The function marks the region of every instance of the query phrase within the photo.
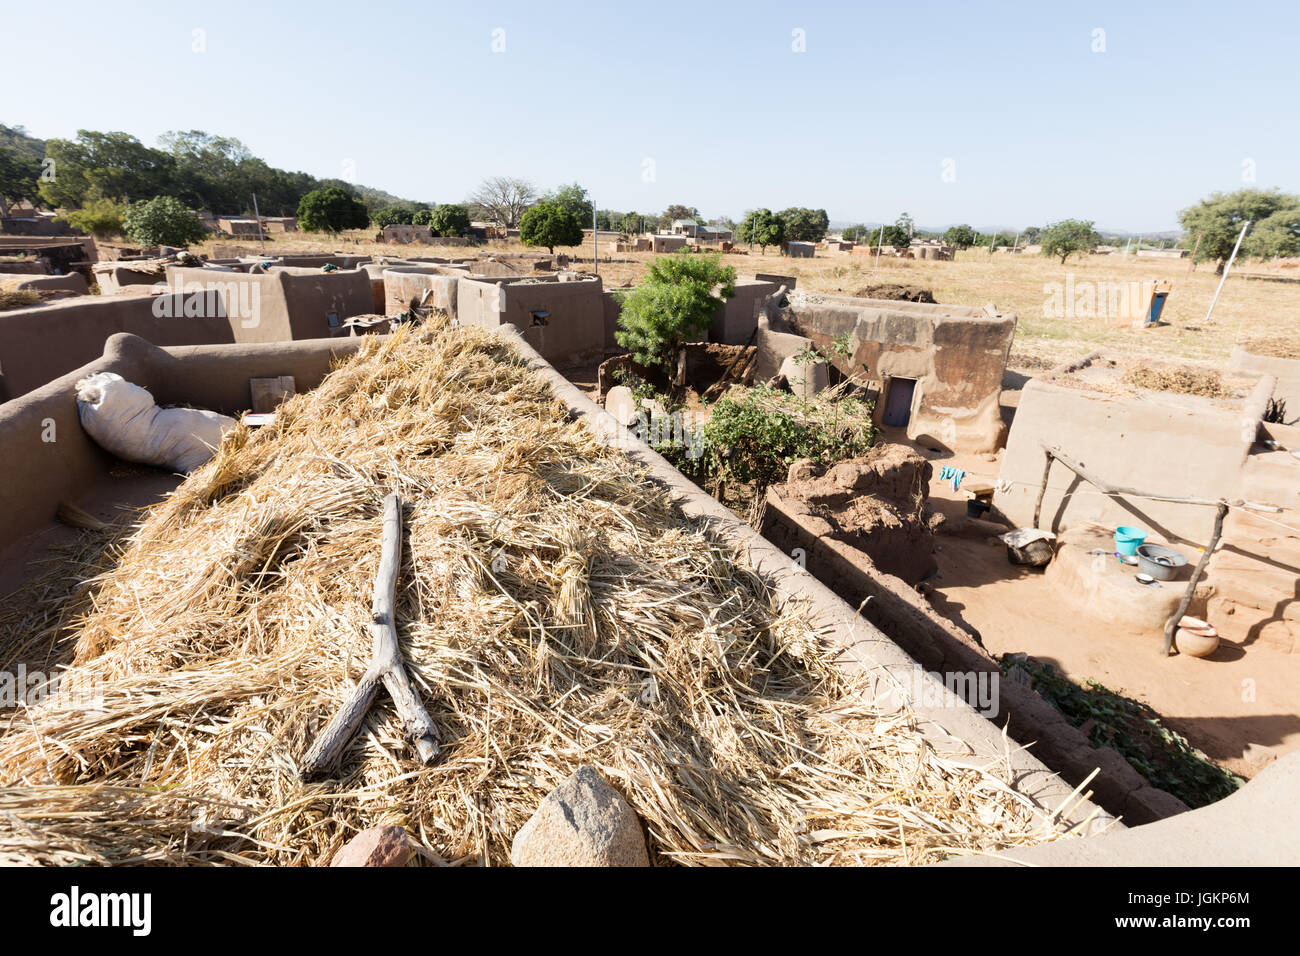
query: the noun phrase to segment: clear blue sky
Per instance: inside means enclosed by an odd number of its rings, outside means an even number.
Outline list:
[[[656,212],[677,201],[732,218],[753,207],[824,206],[834,220],[890,221],[905,210],[921,225],[1025,226],[1065,217],[1093,218],[1101,228],[1148,232],[1177,228],[1176,212],[1212,191],[1252,185],[1300,192],[1300,3],[1162,3],[784,2],[428,3],[321,3],[9,3],[3,17],[0,120],[44,138],[73,136],[78,128],[127,131],[151,145],[164,130],[195,128],[238,138],[273,165],[328,177],[354,167],[356,181],[414,199],[459,202],[485,175],[522,175],[544,188],[577,180],[602,208]],[[1104,30],[1105,52],[1093,52],[1095,29]],[[796,30],[804,30],[805,52],[793,52]],[[206,52],[195,52],[195,30],[203,30]],[[1254,183],[1242,179],[1246,161],[1253,163]]]

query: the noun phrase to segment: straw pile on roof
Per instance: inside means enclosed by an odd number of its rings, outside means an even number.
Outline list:
[[[653,859],[687,864],[918,863],[1056,838],[1057,830],[1007,783],[928,746],[906,710],[879,711],[794,608],[777,608],[760,578],[678,513],[665,493],[591,435],[501,341],[481,330],[431,328],[372,341],[321,385],[282,406],[274,426],[232,432],[216,457],[146,515],[113,569],[98,577],[59,696],[14,713],[0,739],[0,862],[322,864],[359,828],[391,822],[407,826],[425,862],[504,864],[513,836],[546,794],[583,763],[592,764],[625,793],[645,825]],[[385,695],[381,694],[332,779],[304,784],[296,764],[367,666],[370,593],[379,557],[379,502],[393,490],[408,504],[396,617],[407,668],[440,732],[443,754],[428,768],[414,761]]]

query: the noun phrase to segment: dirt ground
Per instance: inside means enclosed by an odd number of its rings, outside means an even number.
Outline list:
[[[977,630],[991,655],[1024,652],[1054,666],[1078,683],[1091,679],[1150,705],[1171,727],[1221,765],[1247,779],[1259,772],[1272,758],[1300,747],[1300,654],[1284,654],[1260,647],[1247,649],[1226,639],[1211,658],[1160,657],[1161,634],[1123,632],[1062,605],[1039,569],[1011,566],[1001,543],[940,535],[936,556],[941,576],[926,582],[934,608],[959,625]],[[971,477],[996,481],[1000,460],[989,461],[986,456],[933,456],[932,460],[965,468]],[[966,496],[935,480],[930,484],[931,505],[947,514],[965,514]]]

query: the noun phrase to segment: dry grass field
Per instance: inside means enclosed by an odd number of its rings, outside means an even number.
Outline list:
[[[871,258],[820,252],[812,260],[787,258],[770,248],[766,255],[738,253],[723,257],[743,277],[759,272],[796,276],[800,289],[848,295],[871,283],[890,282],[929,288],[939,303],[967,305],[992,304],[1019,317],[1012,364],[1016,368],[1046,367],[1102,347],[1158,358],[1196,359],[1219,364],[1226,360],[1235,344],[1244,340],[1266,342],[1276,351],[1294,350],[1300,342],[1300,270],[1255,262],[1237,263],[1209,323],[1205,317],[1218,283],[1211,264],[1200,264],[1189,274],[1187,261],[1126,257],[1117,253],[1072,258],[1065,264],[1044,256],[970,250],[959,254],[954,262],[881,258],[877,268]],[[1074,283],[1077,301],[1091,289],[1099,302],[1106,302],[1108,288],[1156,279],[1168,280],[1173,285],[1158,327],[1138,330],[1127,320],[1087,313],[1083,308],[1061,316],[1053,306],[1053,284]],[[494,242],[485,248],[377,244],[369,232],[343,235],[336,240],[293,234],[265,244],[268,253],[335,250],[362,254],[463,256],[531,251],[517,242]],[[648,253],[625,253],[606,258],[603,250],[598,268],[608,289],[635,285],[655,255]],[[571,255],[578,271],[592,271],[591,249],[558,249]],[[256,251],[256,242],[228,240],[206,244],[201,251],[212,253],[214,245]]]

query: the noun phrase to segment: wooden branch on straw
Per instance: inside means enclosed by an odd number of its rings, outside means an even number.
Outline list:
[[[375,581],[370,628],[373,643],[372,662],[353,693],[331,720],[303,758],[301,771],[305,778],[319,776],[336,763],[343,749],[353,736],[374,700],[381,682],[387,690],[401,720],[404,734],[416,750],[422,763],[430,764],[439,753],[437,732],[402,664],[394,621],[396,583],[401,559],[402,526],[400,497],[394,493],[385,497],[383,504],[381,559]]]

